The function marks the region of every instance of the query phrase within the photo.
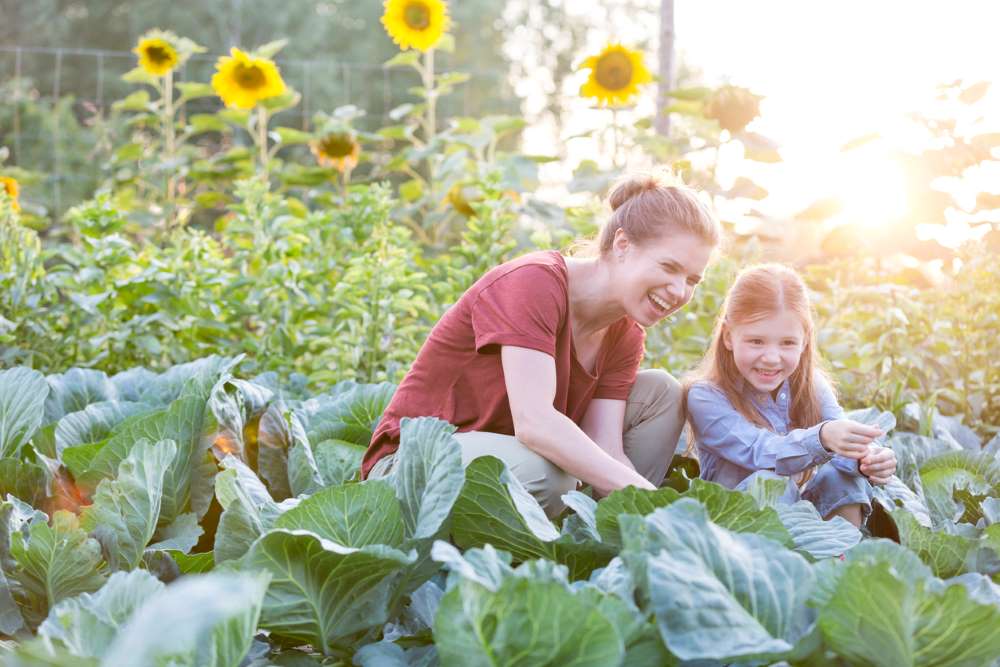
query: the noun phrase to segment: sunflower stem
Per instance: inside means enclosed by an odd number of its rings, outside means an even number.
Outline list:
[[[266,108],[262,105],[258,105],[257,129],[257,141],[259,153],[260,169],[264,179],[268,179],[268,162],[267,137],[267,128],[268,120]]]
[[[176,139],[174,123],[173,86],[173,70],[169,70],[163,80],[162,96],[163,100],[163,111],[161,121],[165,145],[166,160],[172,164],[176,151]],[[174,221],[176,190],[175,168],[168,169],[167,186],[167,208],[166,222],[168,226]]]
[[[437,92],[435,88],[434,61],[434,48],[426,50],[424,57],[424,65],[421,71],[422,78],[427,97],[425,130],[427,146],[431,145],[436,135],[436,104]],[[427,156],[428,182],[433,184],[434,178],[434,167],[431,154]]]

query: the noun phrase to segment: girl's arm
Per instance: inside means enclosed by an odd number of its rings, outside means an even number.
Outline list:
[[[833,455],[823,447],[818,436],[821,424],[807,429],[794,429],[784,436],[752,423],[736,410],[721,391],[703,384],[695,384],[688,392],[687,405],[690,419],[698,444],[723,458],[744,468],[753,470],[772,469],[779,475],[792,475],[808,468],[831,460]]]
[[[601,495],[631,485],[643,489],[654,490],[655,486],[634,470],[605,451],[568,417],[555,409],[553,405],[556,389],[556,373],[554,360],[550,355],[533,349],[504,345],[501,349],[502,366],[516,437],[526,446],[574,477],[592,486]]]
[[[851,475],[865,477],[874,484],[884,484],[895,471],[896,467],[896,460],[894,452],[889,448],[872,444],[869,448],[869,453],[858,461],[838,454],[831,459],[831,464],[840,470]],[[821,404],[821,413],[824,421],[846,419],[845,414],[838,402],[832,389],[824,378],[818,377],[818,393]]]

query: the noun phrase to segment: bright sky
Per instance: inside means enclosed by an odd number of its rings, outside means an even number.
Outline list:
[[[834,191],[859,205],[870,205],[891,214],[896,177],[886,159],[876,148],[845,155],[838,150],[845,142],[873,131],[881,131],[895,145],[907,145],[902,115],[929,107],[939,83],[963,79],[967,84],[986,79],[995,83],[980,107],[989,114],[984,126],[1000,132],[1000,58],[1000,2],[961,0],[931,2],[924,0],[798,0],[675,0],[676,49],[683,60],[703,72],[706,84],[733,83],[765,96],[761,118],[750,128],[779,141],[784,162],[776,165],[742,164],[731,156],[719,175],[722,180],[749,173],[772,193],[767,202],[768,212],[779,216],[792,213]],[[608,112],[582,110],[573,120],[582,127],[598,127],[607,122]],[[571,164],[592,156],[596,146],[585,140],[571,142]],[[648,86],[640,105],[652,105],[656,86]],[[647,52],[647,64],[654,70],[656,52]],[[992,174],[992,182],[1000,184],[1000,174]]]

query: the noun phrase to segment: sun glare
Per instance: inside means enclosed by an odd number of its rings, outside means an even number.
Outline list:
[[[882,149],[873,148],[869,150],[861,149],[842,155],[842,160],[831,166],[829,191],[843,206],[840,216],[846,223],[868,226],[888,224],[901,217],[907,210],[906,186],[903,172],[899,164]]]

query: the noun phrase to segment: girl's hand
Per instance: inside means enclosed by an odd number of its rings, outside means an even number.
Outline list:
[[[867,477],[872,484],[886,484],[895,471],[897,463],[895,452],[889,448],[877,445],[871,445],[868,454],[859,460],[859,469],[862,474]]]
[[[874,439],[883,435],[883,430],[848,419],[841,419],[827,422],[822,425],[819,433],[820,441],[824,448],[837,454],[853,459],[860,460],[869,452],[869,445]]]

